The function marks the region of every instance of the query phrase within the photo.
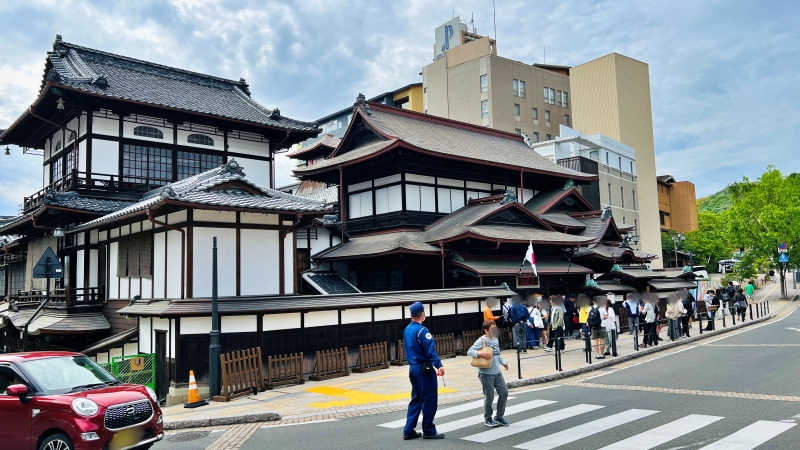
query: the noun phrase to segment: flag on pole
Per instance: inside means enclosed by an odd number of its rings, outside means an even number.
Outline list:
[[[534,275],[538,276],[533,248],[532,246],[532,242],[530,240],[529,245],[519,271],[518,275],[520,275],[526,261],[530,262],[534,273]]]

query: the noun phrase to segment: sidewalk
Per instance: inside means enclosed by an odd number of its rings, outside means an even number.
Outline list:
[[[319,382],[308,382],[304,385],[288,386],[232,401],[228,403],[214,402],[207,406],[194,409],[184,409],[181,405],[163,409],[166,430],[280,420],[281,424],[346,417],[404,410],[410,397],[410,386],[408,382],[408,367],[391,367],[387,369],[364,374],[352,373],[348,376]],[[446,371],[444,379],[439,379],[439,404],[482,398],[477,372],[470,364],[471,358],[463,356],[442,361]],[[506,382],[516,382],[520,368],[524,383],[511,384],[530,384],[532,378],[557,376],[554,354],[530,349],[518,367],[516,351],[505,350],[501,353],[509,364],[509,371],[503,371]],[[566,372],[587,367],[583,341],[568,339],[562,357],[562,370]],[[615,360],[626,360],[634,357],[633,336],[624,331],[617,343],[618,358],[608,357],[599,361],[593,359],[593,366],[608,365]],[[769,300],[771,315],[781,312],[790,302],[777,299],[780,292],[768,285],[756,291],[755,301]],[[698,323],[695,322],[690,332],[691,337],[699,336]],[[664,340],[660,343],[670,343],[665,326],[660,335]],[[714,322],[718,331],[723,329],[721,319]],[[729,315],[725,320],[728,328],[732,326]],[[645,354],[651,353],[651,347],[638,353]],[[790,295],[795,295],[798,291],[790,290]],[[745,324],[750,323],[749,312]]]

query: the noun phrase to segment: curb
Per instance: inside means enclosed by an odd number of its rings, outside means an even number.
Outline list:
[[[262,413],[245,415],[216,417],[203,419],[179,420],[164,422],[163,427],[164,430],[174,430],[188,428],[208,427],[252,423],[275,421],[279,421],[283,418],[279,413],[275,412]]]
[[[675,348],[711,337],[723,334],[743,328],[769,320],[776,317],[776,313],[766,316],[720,330],[706,332],[701,335],[697,335],[684,340],[668,342],[627,355],[618,357],[614,359],[583,366],[579,368],[542,376],[518,380],[507,382],[507,388],[511,389],[556,381],[608,367],[663,351]]]

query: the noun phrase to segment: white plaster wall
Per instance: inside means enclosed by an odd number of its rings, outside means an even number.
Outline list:
[[[115,357],[123,356],[122,353],[122,348],[117,348],[113,349],[110,349],[108,353],[109,359],[110,360],[114,358]]]
[[[79,123],[78,132],[79,136],[84,136],[82,135],[86,134],[87,128],[87,114],[82,112],[80,115],[80,119]]]
[[[271,174],[270,161],[265,161],[241,158],[235,158],[244,169],[247,179],[258,185],[265,187],[269,187],[270,185]]]
[[[75,264],[76,266],[76,283],[77,287],[84,287],[84,250],[80,250],[76,252]]]
[[[185,317],[181,318],[181,335],[196,334],[208,334],[211,330],[211,316],[206,317]]]
[[[265,157],[269,156],[269,142],[256,142],[234,138],[229,135],[228,142],[229,147],[228,151],[231,152]],[[246,172],[249,179],[250,174]],[[246,165],[244,169],[248,169]]]
[[[279,225],[279,216],[275,214],[267,214],[245,213],[241,213],[240,217],[241,223],[246,224],[256,224],[275,225]]]
[[[258,324],[257,325],[258,317],[255,315],[247,315],[245,316],[224,316],[220,317],[220,331],[223,333],[233,333],[256,332]]]
[[[104,364],[109,362],[109,357],[107,352],[103,352],[101,353],[97,353],[96,358],[96,362],[99,364]]]
[[[167,231],[167,281],[167,298],[181,298],[181,278],[182,268],[181,263],[182,259],[181,256],[183,235],[177,231]]]
[[[130,299],[137,295],[141,296],[141,282],[139,277],[130,277],[130,290],[128,296]]]
[[[176,224],[186,222],[188,215],[187,210],[184,210],[169,214],[168,213],[166,223],[171,224]]]
[[[436,316],[451,315],[455,315],[455,303],[437,303],[433,305],[433,311]]]
[[[138,340],[141,351],[146,353],[150,353],[154,350],[151,349],[152,341],[152,331],[150,327],[150,318],[148,317],[146,318],[139,318],[139,335]]]
[[[288,233],[284,239],[284,294],[294,293],[294,239],[293,241],[294,233]]]
[[[315,311],[306,313],[305,312],[304,326],[307,328],[334,325],[338,325],[338,311]]]
[[[93,178],[96,174],[115,175],[119,175],[119,144],[116,142],[93,138],[92,143],[92,168]],[[103,177],[97,177],[95,178],[103,179]]]
[[[375,321],[394,320],[398,319],[402,319],[402,314],[403,314],[401,306],[393,306],[389,307],[381,307],[375,308]],[[410,317],[410,313],[408,316]]]
[[[136,355],[139,353],[138,348],[138,343],[127,343],[129,344],[124,344],[123,349],[123,355],[126,356],[132,355]]]
[[[119,132],[119,124],[118,120],[99,117],[93,117],[93,125],[92,123],[93,130],[93,134],[98,134],[114,136],[118,136]]]
[[[495,311],[499,311],[501,308],[501,303],[500,299],[494,298],[486,300],[480,300],[480,312],[481,310],[481,313],[486,306],[487,302],[487,300],[490,305],[492,310]]]
[[[299,329],[301,326],[301,313],[283,313],[281,314],[265,314],[263,317],[263,330],[265,331],[289,329]]]
[[[129,277],[121,277],[119,284],[119,299],[127,299],[131,298],[130,291],[131,283]],[[138,288],[138,282],[137,285]]]
[[[279,294],[278,250],[279,234],[278,230],[254,230],[242,229],[241,234],[241,269],[240,273],[241,279],[241,295]]]
[[[112,242],[109,246],[109,265],[108,263],[109,270],[108,289],[109,293],[108,294],[109,298],[119,298],[118,283],[118,278],[116,275],[116,267],[118,255],[118,242]]]
[[[141,278],[141,291],[139,295],[144,299],[148,299],[153,298],[153,284],[151,279],[145,278]]]
[[[167,233],[158,233],[153,235],[153,278],[152,282],[154,286],[154,294],[155,298],[165,298],[165,284],[166,282],[164,273],[166,261],[165,260],[166,251],[167,251],[166,245]]]
[[[99,235],[98,230],[91,230],[89,234],[90,234],[90,243],[93,244],[97,244],[98,242],[98,237]]]
[[[193,266],[194,274],[193,297],[199,297],[210,296],[212,285],[212,249],[213,237],[217,237],[218,273],[218,296],[236,296],[236,233],[234,229],[209,228],[194,227],[194,249]]]
[[[372,321],[372,315],[371,308],[358,308],[360,309],[342,310],[342,324],[363,323],[368,323]]]
[[[478,312],[483,312],[478,301],[465,301],[463,302],[459,302],[458,307],[458,313],[461,314],[473,313]]]
[[[200,131],[194,131],[180,130],[177,130],[177,141],[179,145],[204,149],[224,151],[224,136],[205,133]],[[199,134],[207,136],[212,139],[214,144],[213,146],[190,143],[188,141],[188,136],[192,134]]]
[[[235,212],[194,209],[193,212],[193,219],[196,221],[212,222],[231,223],[236,223],[236,214]]]

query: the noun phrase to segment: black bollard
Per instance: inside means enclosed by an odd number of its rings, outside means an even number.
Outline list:
[[[698,315],[699,330],[699,332],[702,336],[703,332],[703,328],[702,319],[703,313],[698,312],[697,317]]]
[[[585,347],[586,359],[586,363],[591,364],[592,362],[591,354],[592,348],[590,337],[590,333],[585,333]]]
[[[635,323],[634,326],[634,350],[637,351],[639,350],[638,335],[638,323]]]
[[[611,332],[612,333],[611,338],[611,344],[612,354],[613,358],[618,356],[617,349],[616,341],[617,339],[617,334],[616,329],[612,329]]]
[[[518,379],[522,379],[521,368],[521,359],[520,357],[521,353],[518,347],[517,355],[518,373]]]
[[[753,317],[752,304],[749,304],[748,306],[750,318],[750,320],[753,320]]]
[[[725,321],[726,314],[725,316],[724,312],[725,314],[725,309],[724,307],[720,309],[717,311],[721,311],[722,314],[722,318],[723,328],[725,328],[727,327]]]

